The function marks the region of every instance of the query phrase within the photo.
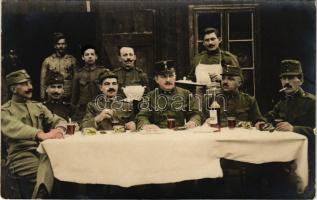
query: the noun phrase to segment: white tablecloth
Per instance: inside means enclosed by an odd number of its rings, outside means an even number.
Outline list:
[[[55,177],[60,180],[81,183],[109,184],[127,187],[134,185],[156,183],[167,183],[204,178],[215,178],[223,176],[220,165],[219,158],[224,158],[253,163],[259,163],[295,160],[297,167],[296,171],[303,181],[302,190],[307,185],[308,177],[307,150],[307,140],[304,136],[290,132],[275,132],[271,133],[237,128],[232,130],[224,128],[219,133],[208,127],[197,127],[197,128],[184,131],[175,131],[163,129],[157,132],[151,132],[124,133],[118,134],[110,133],[102,135],[98,134],[93,136],[83,136],[79,132],[64,139],[46,140],[40,144],[38,151],[48,153]]]

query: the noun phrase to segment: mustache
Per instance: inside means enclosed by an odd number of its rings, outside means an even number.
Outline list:
[[[113,88],[111,88],[107,90],[109,91],[107,92],[113,92],[117,91]]]
[[[284,85],[285,88],[291,88],[292,86],[291,85],[287,83],[287,84]]]
[[[60,95],[62,93],[55,92],[53,93],[51,94],[53,95]]]
[[[30,89],[24,92],[27,94],[34,92],[33,91],[33,89]]]
[[[168,81],[169,82],[165,82],[165,85],[172,85],[172,83]]]
[[[223,86],[227,86],[228,87],[229,86],[228,83],[223,83]]]

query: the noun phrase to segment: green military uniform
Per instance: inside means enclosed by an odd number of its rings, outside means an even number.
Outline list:
[[[27,177],[32,182],[37,182],[37,186],[44,184],[49,192],[51,192],[53,184],[53,174],[51,170],[49,161],[46,155],[39,155],[36,150],[39,144],[37,137],[37,133],[43,131],[44,126],[50,126],[51,128],[58,127],[62,127],[66,130],[66,121],[56,115],[52,114],[43,104],[33,101],[20,98],[19,99],[13,96],[11,100],[4,104],[1,109],[2,115],[1,119],[2,127],[2,133],[8,144],[8,152],[7,163],[9,172],[19,177]],[[9,85],[26,82],[31,79],[24,69],[8,74],[6,78]],[[38,193],[35,188],[34,194]]]
[[[88,103],[86,113],[82,121],[81,127],[84,128],[91,127],[95,128],[99,130],[113,130],[113,121],[117,121],[116,123],[123,125],[129,122],[134,120],[134,115],[133,110],[132,103],[127,102],[120,100],[117,96],[110,98],[105,94],[98,96],[98,100],[94,100]],[[109,109],[113,110],[113,115],[111,119],[105,119],[97,124],[94,118],[101,113],[105,109]],[[102,84],[105,79],[110,78],[114,78],[119,79],[115,73],[107,71],[100,74],[98,78],[100,84]]]
[[[40,83],[41,89],[41,98],[44,99],[45,95],[45,88],[46,90],[45,83],[46,77],[52,72],[57,72],[61,73],[64,77],[65,81],[64,86],[65,91],[64,96],[68,99],[72,98],[71,97],[72,91],[72,81],[76,67],[76,58],[71,55],[67,54],[62,57],[57,56],[57,55],[58,54],[54,53],[53,54],[46,58],[45,59],[42,64],[41,71]]]
[[[220,64],[223,62],[227,64],[228,65],[239,67],[239,63],[236,56],[229,52],[218,49],[219,50],[217,50],[213,52],[203,51],[194,57],[192,63],[192,68],[188,76],[188,78],[192,80],[196,80],[195,71],[196,68],[198,64]]]
[[[226,108],[225,112],[223,107],[224,103],[222,102],[220,103],[221,107],[221,126],[227,126],[227,117],[235,117],[239,121],[249,121],[254,124],[258,121],[265,121],[265,119],[262,115],[259,109],[256,99],[245,93],[238,91],[223,91],[220,96],[224,96]],[[233,76],[239,76],[243,81],[243,76],[240,68],[229,66],[224,66],[222,75]],[[213,98],[207,99],[207,103],[208,101],[210,105],[210,102]],[[206,117],[209,117],[209,113],[205,111]],[[222,98],[218,98],[216,99],[223,100]]]
[[[162,128],[167,128],[167,118],[174,118],[176,126],[184,126],[185,120],[195,122],[196,125],[201,125],[202,121],[202,114],[199,110],[199,106],[197,102],[193,97],[192,99],[192,94],[190,91],[183,89],[179,87],[175,87],[170,91],[165,91],[159,88],[157,88],[147,94],[143,101],[141,105],[141,109],[136,118],[137,125],[137,129],[140,130],[144,125],[149,124],[154,124]],[[171,73],[175,73],[173,61],[162,61],[155,64],[155,70],[157,75],[162,75]]]
[[[76,114],[80,117],[77,117],[81,119],[86,109],[86,105],[91,101],[99,94],[100,94],[98,77],[100,73],[107,71],[111,71],[110,70],[102,66],[97,66],[91,67],[85,66],[84,68],[78,69],[74,76],[73,82],[73,86],[71,103],[79,109],[79,112]]]
[[[131,85],[138,85],[147,86],[147,88],[149,84],[147,75],[143,71],[141,68],[137,67],[128,68],[126,67],[121,66],[121,67],[116,68],[113,70],[113,74],[114,72],[118,78],[118,82],[121,87],[123,87]]]
[[[315,135],[313,130],[316,126],[316,117],[315,113],[316,109],[315,104],[316,106],[315,96],[300,88],[296,93],[291,95],[287,95],[276,104],[271,111],[268,112],[265,116],[269,122],[273,122],[277,118],[283,119],[289,123],[294,127],[293,132],[295,132],[304,135],[308,138],[309,180],[308,186],[306,189],[305,195],[308,195],[304,198],[312,198],[314,194],[315,182]],[[303,74],[300,62],[295,60],[282,60],[281,63],[281,70],[280,77],[290,75],[299,75],[301,78],[302,83],[303,81]]]
[[[111,99],[104,97],[97,103],[94,101],[88,103],[86,113],[82,121],[81,126],[83,128],[92,127],[97,129],[98,130],[111,130],[113,129],[112,124],[112,120],[115,119],[119,121],[119,124],[123,125],[129,122],[134,120],[134,116],[133,112],[132,103],[121,101],[123,100]],[[95,117],[104,109],[112,109],[114,112],[112,119],[105,119],[101,122],[97,124],[94,118]]]

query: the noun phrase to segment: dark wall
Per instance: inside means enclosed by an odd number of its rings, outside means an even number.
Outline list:
[[[137,0],[123,1],[91,1],[91,12],[87,13],[86,1],[48,1],[30,0],[28,1],[4,1],[2,8],[3,51],[12,46],[17,46],[26,67],[32,75],[36,88],[38,88],[41,61],[52,52],[51,34],[56,31],[60,31],[69,36],[69,52],[74,55],[80,60],[79,49],[83,43],[95,43],[101,51],[100,62],[108,67],[110,63],[103,46],[103,34],[116,31],[134,33],[138,27],[138,23],[142,23],[153,30],[153,46],[155,54],[153,60],[172,59],[177,61],[177,74],[180,78],[190,71],[189,54],[189,39],[188,4],[215,4],[226,3],[237,4],[242,3],[237,1],[210,1],[204,0],[188,1],[141,1]],[[279,63],[281,59],[290,58],[301,60],[305,76],[304,89],[315,94],[316,65],[315,61],[316,39],[316,13],[313,1],[288,1],[288,3],[266,3],[266,1],[257,1],[258,5],[257,21],[258,27],[257,33],[258,41],[257,45],[259,64],[256,68],[256,96],[263,112],[271,108],[274,99],[278,98],[277,91],[280,87],[278,76],[279,70]],[[130,16],[122,13],[136,13],[150,9],[154,11],[154,20],[151,18],[139,20],[133,20]],[[251,2],[242,1],[246,4]],[[137,19],[137,15],[133,15]]]

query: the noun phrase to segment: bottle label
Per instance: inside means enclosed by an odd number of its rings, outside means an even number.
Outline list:
[[[209,113],[210,120],[209,123],[212,124],[218,124],[217,111],[218,110],[210,110]]]

